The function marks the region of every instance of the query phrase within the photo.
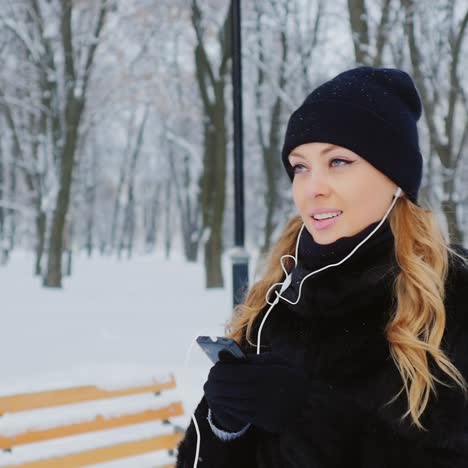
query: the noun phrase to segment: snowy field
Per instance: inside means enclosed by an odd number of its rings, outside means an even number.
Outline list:
[[[13,255],[10,265],[0,268],[2,311],[0,350],[0,395],[4,395],[62,388],[80,385],[96,385],[108,389],[150,384],[155,380],[164,380],[173,372],[178,388],[163,393],[158,401],[149,394],[120,398],[117,406],[111,401],[89,403],[3,415],[0,419],[0,434],[11,435],[33,428],[43,428],[93,417],[96,413],[114,415],[162,405],[166,401],[183,400],[185,414],[172,421],[186,429],[191,414],[202,395],[202,387],[211,363],[194,343],[195,336],[224,334],[224,326],[231,313],[231,269],[229,257],[224,259],[226,289],[204,290],[204,277],[201,265],[189,265],[181,258],[166,259],[159,255],[135,257],[130,261],[102,258],[75,257],[73,277],[65,279],[63,290],[48,290],[41,287],[38,279],[31,275],[33,259],[29,253]],[[0,466],[69,453],[85,449],[173,432],[173,428],[159,423],[146,423],[96,434],[70,437],[51,442],[25,445],[0,454]],[[143,456],[93,466],[104,468],[129,467],[153,467],[175,460],[166,453],[155,452]]]

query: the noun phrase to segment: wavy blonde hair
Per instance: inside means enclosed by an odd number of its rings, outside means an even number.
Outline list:
[[[411,415],[412,423],[422,430],[426,430],[419,420],[428,403],[431,391],[437,394],[435,382],[448,386],[431,373],[428,360],[429,355],[440,369],[452,379],[462,390],[466,399],[468,395],[467,383],[463,376],[452,363],[441,348],[441,343],[446,325],[445,298],[445,283],[448,275],[450,258],[449,252],[458,257],[467,265],[468,261],[451,248],[432,210],[419,207],[403,196],[395,205],[389,216],[389,221],[395,240],[395,256],[400,269],[393,286],[397,302],[391,318],[385,329],[391,356],[398,369],[403,381],[403,387],[388,404],[392,403],[405,389],[408,401],[408,409],[401,419]],[[281,257],[286,254],[294,255],[297,236],[303,222],[299,215],[289,220],[275,245],[271,249],[267,258],[262,278],[253,285],[248,292],[243,303],[235,307],[232,318],[226,327],[227,335],[242,344],[247,340],[252,346],[251,337],[253,326],[257,317],[266,306],[265,295],[271,284],[282,281],[283,273],[280,264]],[[293,260],[287,256],[285,263],[288,272],[292,267]]]

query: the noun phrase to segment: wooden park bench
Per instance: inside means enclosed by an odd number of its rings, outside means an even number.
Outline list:
[[[179,426],[172,426],[170,418],[183,415],[183,407],[180,401],[167,402],[159,406],[131,413],[121,412],[108,417],[96,413],[92,419],[87,418],[78,422],[37,429],[29,429],[13,435],[0,434],[0,448],[12,454],[17,446],[34,443],[43,443],[66,437],[92,433],[98,440],[100,431],[121,428],[137,424],[159,421],[168,428],[163,433],[147,438],[117,443],[110,445],[32,461],[8,464],[8,454],[4,453],[0,463],[0,467],[31,468],[65,468],[82,467],[145,454],[157,451],[168,451],[168,455],[174,455],[178,443],[184,435]],[[163,391],[176,388],[176,382],[172,374],[170,380],[132,388],[105,389],[94,386],[84,386],[8,396],[0,396],[0,421],[5,412],[9,414],[87,402],[93,402],[148,393],[154,394],[157,399]],[[113,411],[119,410],[118,405],[119,400],[111,400]]]

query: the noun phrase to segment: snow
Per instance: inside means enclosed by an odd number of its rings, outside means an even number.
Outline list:
[[[75,424],[94,420],[99,415],[106,419],[163,407],[180,400],[180,393],[176,390],[164,390],[157,398],[150,393],[127,397],[109,398],[104,400],[64,405],[60,408],[50,408],[31,410],[26,418],[22,413],[4,414],[0,420],[0,435],[12,437],[23,432],[34,430],[42,430],[59,426]]]
[[[177,385],[176,389],[163,391],[157,397],[149,393],[2,415],[0,419],[0,435],[11,436],[28,430],[92,420],[98,415],[110,417],[156,408],[178,401],[183,401],[184,415],[171,418],[171,425],[154,422],[15,447],[11,452],[0,453],[0,467],[40,458],[69,454],[87,449],[174,432],[176,426],[185,430],[191,415],[203,393],[203,388],[211,363],[195,344],[197,335],[224,335],[224,327],[231,314],[231,266],[227,255],[223,261],[226,289],[205,290],[203,270],[201,264],[187,264],[183,258],[174,255],[167,261],[163,255],[135,256],[128,262],[108,257],[75,256],[73,276],[65,279],[63,290],[42,289],[39,279],[32,276],[33,255],[22,251],[12,255],[11,262],[0,270],[0,283],[2,287],[2,323],[0,341],[0,354],[5,358],[0,361],[0,396],[86,385],[93,385],[109,390],[145,385],[167,380],[174,374]],[[102,468],[160,466],[175,460],[166,450],[94,466]]]

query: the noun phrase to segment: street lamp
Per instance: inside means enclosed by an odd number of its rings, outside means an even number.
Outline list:
[[[235,246],[231,253],[232,265],[233,291],[233,305],[235,306],[241,302],[248,287],[248,254],[244,247],[245,231],[244,198],[243,163],[243,130],[242,107],[242,84],[241,49],[241,0],[231,0],[232,16],[232,71],[233,105],[234,132],[233,139],[234,161],[234,206],[235,216],[234,220],[235,226]]]

